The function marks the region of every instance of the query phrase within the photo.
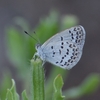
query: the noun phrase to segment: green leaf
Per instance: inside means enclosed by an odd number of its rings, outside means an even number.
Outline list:
[[[28,100],[27,93],[26,95],[26,91],[25,89],[22,93],[22,100]]]
[[[58,75],[55,79],[53,84],[54,86],[54,95],[53,100],[64,100],[64,97],[66,96],[62,96],[62,87],[64,83],[63,84],[63,80],[61,76],[62,75]]]
[[[54,89],[53,86],[53,81],[55,77],[59,74],[62,75],[63,79],[66,79],[68,75],[67,76],[68,72],[68,71],[64,69],[54,66],[53,66],[50,72],[51,73],[46,81],[45,88],[46,100],[51,100],[52,96],[50,95],[52,94]]]

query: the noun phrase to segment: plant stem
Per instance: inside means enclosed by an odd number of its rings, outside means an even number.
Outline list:
[[[41,60],[37,58],[36,60],[31,59],[33,60],[31,60],[32,72],[32,81],[33,87],[32,91],[33,95],[33,100],[45,100],[45,96],[44,87],[44,69],[42,65],[42,61]]]

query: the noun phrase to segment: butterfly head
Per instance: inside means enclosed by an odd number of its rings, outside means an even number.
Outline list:
[[[37,51],[40,47],[41,49],[41,44],[37,43],[39,44],[35,44],[37,45],[35,47]]]
[[[37,53],[36,51],[36,55],[42,59],[44,62],[45,60],[45,55],[42,50],[41,45],[42,44],[36,44],[35,49],[36,47]]]

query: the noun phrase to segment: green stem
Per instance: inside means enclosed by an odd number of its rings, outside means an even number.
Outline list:
[[[45,96],[44,87],[44,70],[42,65],[42,61],[39,59],[33,60],[32,58],[31,62],[32,70],[32,81],[33,87],[32,91],[33,95],[33,100],[45,100]]]

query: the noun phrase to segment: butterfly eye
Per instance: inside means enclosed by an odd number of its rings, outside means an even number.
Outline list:
[[[36,46],[36,50],[37,49],[42,46],[40,45],[42,44],[36,44],[35,48]]]

